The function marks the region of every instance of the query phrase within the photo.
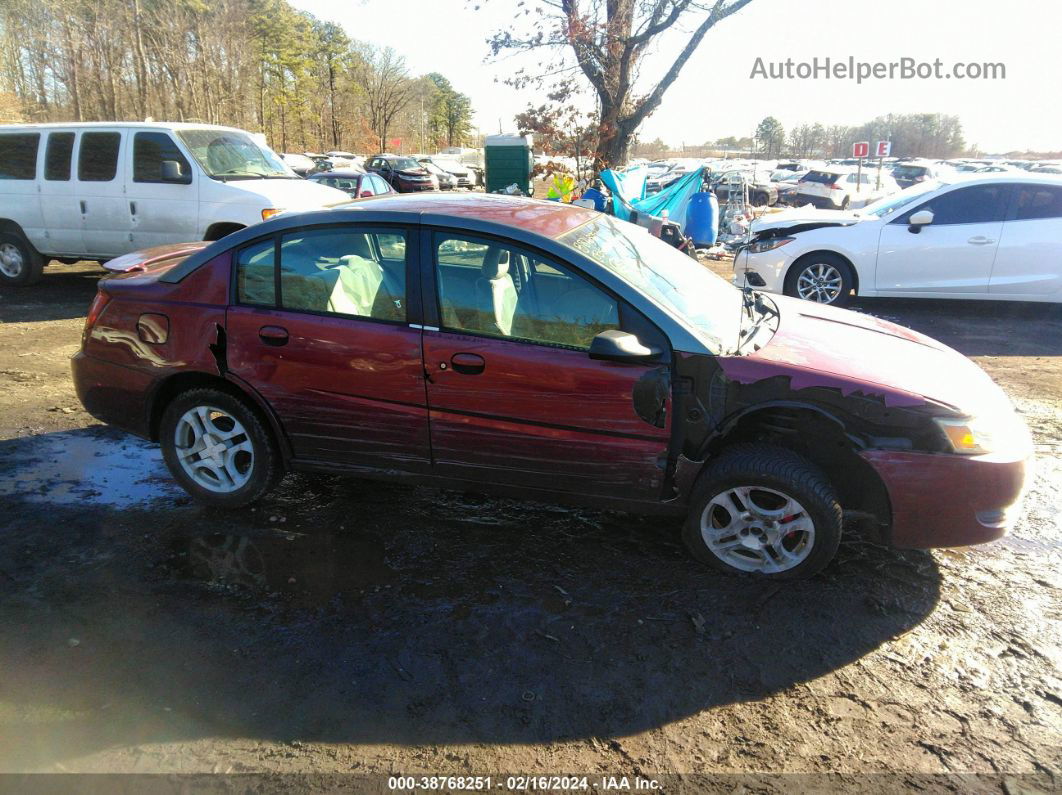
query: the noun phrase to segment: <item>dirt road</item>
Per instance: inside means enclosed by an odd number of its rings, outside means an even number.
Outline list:
[[[1038,444],[1038,469],[1020,526],[1006,541],[967,550],[897,553],[848,534],[835,564],[815,580],[780,587],[714,574],[687,558],[669,521],[340,479],[289,476],[280,492],[258,507],[225,514],[197,507],[170,483],[154,447],[98,426],[79,408],[67,370],[100,270],[79,265],[50,267],[40,285],[0,296],[0,771],[422,773],[757,774],[725,781],[787,789],[777,773],[834,774],[803,780],[828,788],[878,790],[915,783],[930,790],[1047,791],[1062,786],[1062,573],[1062,312],[1053,306],[864,300],[856,307],[936,336],[972,357],[1003,385],[1026,414]],[[960,784],[959,773],[985,774]]]

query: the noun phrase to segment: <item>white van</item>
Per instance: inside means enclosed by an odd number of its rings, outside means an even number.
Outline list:
[[[298,177],[274,152],[243,130],[199,123],[95,123],[0,125],[0,284],[29,284],[39,278],[45,261],[107,260],[129,252],[165,244],[217,239],[283,211],[312,209],[350,200],[345,193]]]

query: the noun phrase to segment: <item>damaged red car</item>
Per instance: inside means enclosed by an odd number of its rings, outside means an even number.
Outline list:
[[[170,472],[192,496],[209,505],[236,508],[260,498],[289,470],[378,477],[684,517],[683,536],[693,556],[722,570],[794,579],[820,571],[836,554],[846,514],[872,521],[887,541],[901,548],[976,544],[1001,537],[1014,520],[1032,450],[1028,430],[1003,392],[973,362],[928,337],[874,317],[735,288],[638,227],[587,209],[515,197],[423,195],[372,199],[322,211],[281,215],[212,243],[142,252],[109,263],[120,274],[101,280],[72,369],[81,402],[98,419],[160,443]]]

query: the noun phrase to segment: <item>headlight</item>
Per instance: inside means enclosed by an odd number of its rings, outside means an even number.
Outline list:
[[[751,243],[748,247],[749,253],[762,253],[776,249],[794,240],[792,237],[786,237],[784,238],[769,238]]]
[[[942,431],[953,452],[965,455],[979,455],[1007,450],[1022,451],[1031,450],[1031,437],[1027,427],[1016,412],[1008,412],[996,416],[986,417],[944,418],[939,416],[933,420]]]

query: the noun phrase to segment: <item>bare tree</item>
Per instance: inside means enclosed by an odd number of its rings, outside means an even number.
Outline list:
[[[386,151],[389,129],[396,118],[416,95],[416,82],[410,79],[404,58],[396,53],[391,47],[381,49],[367,48],[364,60],[360,66],[361,70],[360,80],[366,93],[366,108],[372,129],[379,137],[380,151]]]
[[[752,0],[714,0],[710,3],[696,0],[538,0],[520,16],[530,21],[530,29],[518,35],[509,30],[496,32],[489,41],[495,57],[506,51],[525,52],[546,49],[560,50],[574,58],[574,67],[570,61],[535,75],[521,69],[510,82],[517,86],[554,81],[553,91],[577,70],[587,79],[598,100],[598,141],[595,160],[597,168],[624,163],[630,143],[640,124],[659,107],[666,92],[711,28],[747,5]],[[668,69],[639,91],[637,85],[643,56],[666,32],[676,36],[683,29],[690,30]]]

